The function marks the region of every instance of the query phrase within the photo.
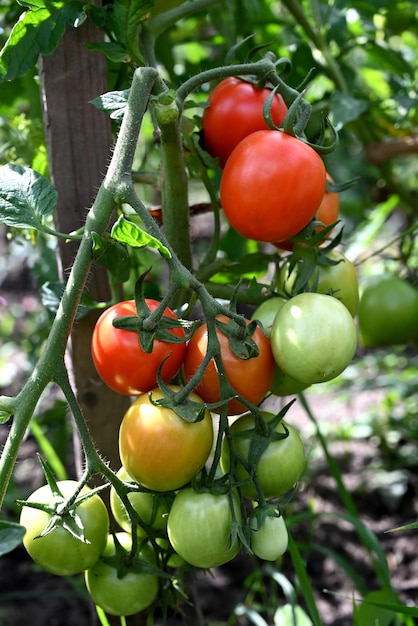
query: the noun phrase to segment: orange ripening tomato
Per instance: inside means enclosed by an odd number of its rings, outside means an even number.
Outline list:
[[[149,391],[157,386],[157,371],[163,360],[167,357],[161,369],[161,376],[165,382],[169,382],[176,375],[180,368],[186,348],[185,342],[178,343],[162,341],[155,338],[152,351],[148,353],[142,350],[137,332],[116,328],[112,323],[115,318],[136,315],[136,306],[133,299],[115,304],[104,312],[97,321],[92,335],[92,356],[97,372],[106,385],[120,394],[134,396]],[[146,303],[151,313],[159,306],[159,302],[151,299],[145,299]],[[185,334],[181,326],[169,330],[175,337],[184,338]],[[167,307],[163,315],[177,320],[175,313]]]
[[[323,198],[314,218],[316,220],[322,223],[325,227],[333,224],[338,220],[340,203],[339,200],[339,195],[337,192],[325,191]],[[281,242],[276,242],[274,245],[284,250],[293,251],[293,241],[283,241]],[[318,225],[316,229],[318,232],[323,230],[323,226]],[[334,182],[331,177],[327,172],[326,176],[329,181]]]
[[[258,325],[252,337],[259,349],[259,355],[245,360],[238,357],[232,350],[227,336],[217,329],[217,335],[220,345],[220,352],[228,381],[235,391],[252,404],[257,405],[263,400],[269,390],[273,377],[275,365],[269,340]],[[183,364],[185,379],[190,380],[199,367],[206,354],[208,342],[207,328],[206,324],[202,324],[194,333],[188,343]],[[195,390],[206,403],[216,403],[220,401],[220,388],[218,371],[215,363],[212,358]],[[237,399],[233,399],[228,402],[228,415],[238,415],[248,409]],[[219,316],[219,320],[227,322],[228,318],[224,316]],[[220,409],[210,409],[218,413],[220,413]]]
[[[234,149],[225,166],[220,185],[220,200],[225,215],[231,226],[243,236],[257,241],[273,243],[289,239],[301,231],[312,219],[316,213],[324,195],[326,186],[326,172],[324,164],[318,153],[306,143],[281,131],[269,130],[262,130],[248,136]]]
[[[218,157],[222,168],[235,147],[247,136],[259,130],[265,130],[269,128],[263,117],[263,107],[265,102],[271,94],[271,90],[265,87],[261,89],[249,82],[233,77],[229,77],[222,81],[214,88],[209,97],[209,105],[204,111],[202,123],[205,146],[208,152],[214,157]],[[280,126],[288,111],[287,107],[281,95],[276,93],[272,101],[270,111],[272,120],[276,126]]]
[[[163,392],[158,387],[149,393],[143,394],[136,399],[126,413],[122,421],[119,433],[119,452],[122,465],[133,479],[145,487],[154,491],[172,491],[180,488],[190,481],[204,466],[212,449],[213,437],[213,424],[210,412],[205,410],[203,419],[195,422],[186,421],[172,409],[154,404],[158,400],[164,398]],[[203,404],[202,400],[197,394],[193,393],[189,396],[192,401]],[[180,390],[178,386],[169,386],[173,390]]]

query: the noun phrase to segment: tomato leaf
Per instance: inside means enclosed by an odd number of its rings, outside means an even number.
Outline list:
[[[63,294],[65,289],[65,284],[61,282],[58,281],[54,282],[47,282],[42,285],[40,289],[41,301],[44,307],[55,314],[57,311]],[[80,302],[77,308],[75,319],[79,320],[97,305],[96,304],[91,295],[84,291],[81,297]]]
[[[21,544],[26,531],[25,527],[24,527],[17,523],[5,520],[0,520],[0,557],[14,550],[17,546]]]
[[[46,232],[50,232],[49,228],[45,225],[45,221],[54,213],[57,202],[57,192],[48,180],[42,175],[28,167],[15,164],[9,164],[0,167],[0,221],[9,226],[19,228],[32,228]]]
[[[110,118],[116,120],[120,120],[123,118],[127,104],[130,89],[124,89],[126,90],[108,92],[90,101],[90,103],[98,109],[109,114]]]
[[[92,232],[93,248],[93,258],[110,272],[117,282],[122,283],[128,281],[130,273],[130,259],[127,249],[125,245],[116,241],[112,241],[99,235],[98,233]]]
[[[20,3],[30,9],[23,13],[18,21],[14,26],[0,54],[0,82],[12,80],[18,76],[22,75],[36,64],[39,56],[52,54],[65,32],[67,24],[78,26],[86,19],[85,3],[76,1],[70,2],[63,0],[50,2],[46,0],[25,0]]]
[[[148,246],[158,250],[163,257],[167,259],[171,258],[171,252],[160,241],[123,216],[120,216],[112,228],[111,235],[114,239],[129,246],[139,248]]]

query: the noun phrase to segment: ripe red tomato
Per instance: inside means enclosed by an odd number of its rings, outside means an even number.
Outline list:
[[[205,144],[208,152],[214,157],[219,157],[221,167],[224,167],[227,160],[235,147],[247,136],[258,130],[265,130],[269,128],[263,117],[263,105],[272,92],[267,88],[258,88],[252,83],[233,77],[229,77],[221,82],[214,88],[209,97],[209,107],[204,110],[203,119],[203,132]],[[275,126],[280,126],[288,110],[281,95],[276,93],[273,99],[270,113]]]
[[[132,331],[115,328],[112,323],[115,318],[119,317],[136,315],[136,308],[134,300],[128,300],[113,305],[102,314],[97,321],[93,332],[92,343],[92,357],[98,373],[107,386],[120,394],[133,396],[149,391],[157,386],[157,371],[164,358],[168,357],[162,367],[161,374],[164,381],[169,382],[176,374],[180,368],[186,349],[185,343],[174,343],[162,341],[155,339],[151,354],[144,352],[140,346],[138,334]],[[159,301],[147,299],[146,304],[152,313],[159,305]],[[169,330],[173,335],[181,338],[185,336],[184,330],[180,327]],[[174,319],[178,319],[173,311],[167,307],[163,315]]]
[[[256,475],[266,499],[276,498],[287,492],[300,478],[304,470],[306,461],[304,445],[298,431],[288,423],[282,420],[275,428],[276,433],[285,434],[285,426],[289,434],[286,438],[272,440],[262,454],[255,469]],[[251,431],[255,434],[255,419],[251,413],[246,413],[231,424],[230,430],[236,450],[242,459],[248,464],[250,451],[250,445],[252,437]],[[247,470],[241,462],[237,461],[234,471],[234,477],[238,482],[242,482],[241,489],[243,495],[248,498],[257,499],[257,490]],[[228,441],[225,437],[222,444],[221,467],[225,474],[231,471],[231,453]],[[263,411],[263,415],[267,421],[273,420],[274,415]],[[246,430],[250,436],[245,438],[240,434]]]
[[[120,577],[117,568],[99,559],[92,567],[85,572],[85,583],[93,602],[110,615],[123,616],[133,615],[147,608],[158,597],[159,583],[156,575],[139,571],[135,566],[126,569]],[[120,532],[115,535],[122,547],[127,551],[131,551],[132,541],[131,536],[124,532]],[[151,564],[155,564],[154,552],[146,546],[137,554],[141,560]],[[110,535],[102,555],[104,557],[115,557],[116,553],[114,538]]]
[[[151,402],[150,395],[153,401],[163,398],[165,394],[158,388],[138,397],[125,414],[121,424],[119,435],[119,452],[122,464],[131,477],[146,488],[156,491],[169,491],[178,489],[190,481],[205,464],[211,451],[213,440],[213,426],[211,414],[207,409],[202,420],[194,423],[187,421],[178,415],[174,410],[156,405]],[[192,392],[190,399],[203,404],[201,398]],[[174,390],[179,387],[171,386]]]
[[[275,365],[271,350],[270,341],[258,326],[252,337],[259,349],[258,356],[245,360],[238,357],[232,350],[227,336],[217,329],[217,335],[220,345],[220,352],[228,381],[237,393],[256,406],[263,400],[269,389],[272,380]],[[206,324],[202,324],[193,334],[188,344],[184,361],[184,374],[187,381],[191,379],[199,367],[206,354],[208,342],[207,328]],[[220,389],[218,372],[213,358],[206,369],[200,382],[196,388],[196,392],[206,403],[215,403],[220,401]],[[234,415],[244,412],[246,408],[238,399],[228,401],[228,415]],[[220,321],[226,322],[228,318],[224,316],[219,316]],[[220,410],[213,409],[216,413]]]
[[[27,506],[23,507],[20,517],[20,524],[26,528],[23,543],[30,557],[45,570],[56,575],[69,576],[78,574],[90,567],[98,560],[105,546],[109,530],[109,518],[105,504],[97,493],[88,499],[81,502],[74,510],[83,524],[84,541],[74,536],[62,525],[57,526],[50,532],[45,535],[40,536],[51,519],[51,515],[41,510]],[[62,502],[53,495],[49,485],[44,485],[33,492],[26,501],[58,506],[75,493],[78,483],[72,480],[66,480],[56,483],[63,497]],[[81,496],[91,490],[86,485],[81,491]]]
[[[219,566],[233,559],[239,551],[240,545],[237,538],[231,543],[231,524],[232,520],[231,505],[233,506],[236,520],[240,523],[242,519],[237,493],[233,492],[231,501],[228,494],[215,494],[207,492],[198,492],[190,487],[182,490],[176,495],[168,516],[167,529],[169,539],[176,553],[182,557],[187,563],[202,568],[210,568]]]
[[[225,215],[232,227],[245,237],[262,242],[279,242],[293,237],[309,223],[316,213],[325,192],[326,172],[322,159],[309,145],[300,140],[281,131],[267,130],[256,132],[245,138],[235,149],[225,165],[220,185],[220,199]]]
[[[326,191],[314,218],[325,226],[329,226],[333,224],[338,220],[340,203],[339,200],[339,194],[336,192]],[[279,248],[284,250],[293,251],[293,241],[281,241],[274,244]],[[318,225],[316,229],[318,232],[323,230],[323,226]],[[326,178],[332,182],[334,181],[327,172]]]

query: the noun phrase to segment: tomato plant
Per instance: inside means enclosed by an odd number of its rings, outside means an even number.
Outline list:
[[[240,546],[238,538],[231,538],[231,525],[233,521],[230,498],[229,494],[216,494],[208,492],[198,492],[190,487],[182,490],[176,495],[168,517],[167,530],[169,539],[175,551],[188,563],[196,567],[207,568],[219,566],[233,559],[238,553]],[[234,509],[235,520],[240,524],[241,518],[238,496],[233,492],[231,497]]]
[[[291,238],[306,226],[314,216],[325,193],[326,171],[322,159],[309,145],[298,139],[281,131],[268,130],[256,132],[246,137],[235,149],[228,160],[223,171],[220,186],[221,205],[230,224],[243,236],[261,242],[277,242]]]
[[[283,516],[271,510],[270,514],[264,515],[261,519],[254,515],[250,517],[251,539],[251,548],[256,556],[264,560],[271,561],[275,561],[287,551],[288,541],[288,531]]]
[[[324,258],[316,267],[309,281],[309,287],[318,293],[331,295],[341,301],[349,311],[354,318],[357,314],[359,302],[359,287],[357,273],[353,263],[341,252],[336,250],[331,250],[326,254]],[[281,268],[279,275],[277,286],[278,291],[290,294],[295,283],[298,271],[297,266],[289,275],[290,263],[286,261]],[[328,264],[329,260],[333,264]]]
[[[119,438],[119,451],[122,464],[131,477],[146,488],[156,491],[169,491],[177,489],[188,483],[205,464],[211,451],[213,440],[213,427],[211,413],[205,410],[203,420],[190,422],[182,418],[172,409],[154,404],[157,400],[164,398],[163,392],[157,387],[150,393],[143,394],[136,399],[125,414],[120,427]],[[193,392],[189,399],[203,405],[201,398]],[[172,385],[171,390],[180,389]]]
[[[258,325],[252,336],[259,350],[259,355],[246,359],[242,359],[234,353],[230,346],[229,339],[220,329],[216,329],[217,335],[220,345],[220,352],[228,381],[235,391],[252,404],[257,405],[263,400],[269,389],[274,370],[274,361],[271,350],[270,342]],[[183,366],[186,380],[190,380],[201,364],[207,352],[208,341],[207,324],[202,324],[193,334],[188,343]],[[206,403],[216,403],[220,401],[220,390],[219,377],[216,365],[212,358],[195,390]],[[228,413],[232,415],[244,412],[246,408],[239,400],[233,399],[228,402]],[[219,316],[219,320],[225,322],[229,319],[224,316]]]
[[[75,507],[74,514],[82,524],[84,540],[77,538],[64,525],[59,523],[48,534],[42,535],[51,519],[53,514],[30,506],[23,506],[20,517],[20,524],[27,529],[23,541],[25,548],[33,560],[45,570],[56,575],[69,576],[80,573],[92,566],[96,562],[105,546],[109,530],[109,519],[106,507],[99,495],[95,494]],[[63,497],[59,499],[53,494],[49,485],[44,485],[33,492],[26,502],[39,503],[53,507],[58,506],[75,493],[78,483],[72,480],[66,480],[56,483]],[[91,490],[86,485],[81,491],[81,495],[86,494]]]
[[[225,166],[227,160],[235,147],[247,136],[258,130],[265,130],[269,128],[263,117],[263,105],[272,92],[267,88],[260,88],[248,81],[233,77],[228,77],[219,83],[210,94],[208,102],[209,106],[205,108],[202,121],[204,142],[207,150],[212,156],[219,158],[221,167]],[[288,110],[281,95],[276,93],[272,101],[270,112],[272,120],[277,127],[281,124]]]
[[[255,467],[255,475],[266,499],[276,498],[287,492],[300,478],[305,467],[305,451],[303,442],[297,430],[282,419],[274,428],[275,433],[279,433],[283,438],[271,440],[263,452]],[[246,413],[235,420],[230,428],[234,449],[246,464],[250,463],[251,441],[256,435],[254,416],[250,413]],[[258,494],[257,489],[246,467],[237,459],[234,467],[230,466],[232,457],[228,440],[225,436],[222,447],[221,466],[225,474],[232,472],[236,481],[240,483],[242,493],[245,497],[255,500]],[[263,416],[268,423],[274,417],[271,413],[263,412]],[[246,437],[242,434],[246,430]]]
[[[351,361],[355,353],[357,345],[357,330],[350,312],[341,302],[332,296],[310,292],[297,295],[290,299],[277,314],[272,328],[271,339],[273,354],[277,364],[288,375],[307,384],[318,383],[333,379],[341,373]]]
[[[418,331],[418,289],[405,280],[397,276],[381,276],[364,288],[361,297],[358,312],[358,318],[361,343],[368,348],[406,343],[417,337]]]
[[[119,616],[127,616],[135,614],[150,606],[157,596],[159,589],[159,584],[157,575],[139,571],[134,565],[123,566],[119,574],[117,567],[109,564],[100,558],[94,565],[85,572],[85,583],[91,597],[95,604],[99,606],[108,614]],[[109,536],[101,557],[108,558],[117,555],[113,535]],[[125,532],[116,533],[117,540],[124,549],[129,553],[132,543],[131,536]],[[146,547],[139,551],[138,558],[152,565],[154,561],[152,550]]]
[[[157,372],[162,362],[166,358],[161,370],[161,376],[165,382],[169,382],[177,373],[180,368],[185,352],[185,342],[178,343],[162,341],[155,339],[150,353],[145,352],[141,347],[137,332],[113,327],[113,321],[119,317],[136,315],[135,300],[127,300],[116,304],[107,309],[99,318],[95,326],[92,338],[92,356],[97,371],[104,382],[113,390],[124,395],[138,395],[157,387]],[[185,334],[183,329],[179,327],[168,330],[176,338],[183,338]],[[151,313],[159,306],[159,302],[151,299],[145,299],[146,303]],[[178,318],[167,306],[163,316],[174,319]]]
[[[169,507],[164,496],[160,496],[153,493],[142,491],[133,491],[128,494],[128,498],[134,509],[146,526],[147,525],[151,526],[154,530],[165,531],[167,523],[167,518]],[[131,521],[124,505],[113,486],[110,488],[110,505],[114,518],[122,529],[127,532],[131,532]],[[121,467],[117,473],[118,477],[125,482],[135,483],[124,467]]]

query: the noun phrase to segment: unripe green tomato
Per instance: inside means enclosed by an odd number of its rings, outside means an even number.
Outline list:
[[[378,279],[365,288],[361,296],[358,314],[360,341],[364,347],[370,348],[407,343],[418,336],[418,289],[402,278],[395,276],[385,276]]]
[[[147,608],[157,597],[159,589],[158,577],[153,574],[139,572],[132,569],[119,578],[116,568],[99,559],[92,567],[85,572],[85,580],[87,588],[95,604],[99,606],[108,614],[119,616],[127,616],[135,614]],[[131,536],[127,533],[121,532],[116,534],[119,542],[125,550],[130,551],[132,543]],[[113,536],[109,535],[105,549],[102,556],[111,557],[116,554]],[[149,548],[145,547],[138,552],[141,559],[153,564],[155,560],[153,551]]]
[[[255,473],[265,498],[270,499],[278,497],[288,492],[300,478],[304,470],[306,462],[304,444],[297,430],[292,426],[282,420],[275,428],[276,432],[284,435],[287,429],[289,435],[285,438],[270,441],[260,458],[255,469]],[[234,439],[234,445],[239,455],[248,465],[250,452],[251,433],[253,429],[255,437],[255,423],[254,416],[250,413],[246,413],[233,422],[229,429]],[[253,481],[249,480],[249,474],[243,464],[237,461],[233,476],[236,481],[242,483],[240,487],[243,495],[253,500],[257,498],[257,491]],[[231,453],[228,441],[225,437],[222,446],[221,459],[220,463],[222,471],[226,474],[231,471]],[[263,412],[264,418],[269,422],[273,417],[273,413]],[[249,431],[250,437],[245,437],[238,435],[243,431]]]
[[[271,336],[271,345],[275,361],[284,373],[308,385],[328,381],[340,375],[353,359],[357,345],[357,330],[352,317],[347,308],[337,299],[328,295],[309,292],[299,294],[288,300],[278,313],[273,324]]]
[[[318,293],[331,295],[343,303],[354,318],[357,313],[359,301],[359,289],[357,273],[353,263],[347,259],[343,253],[332,249],[326,256],[337,263],[333,265],[318,265],[309,281],[309,287]],[[285,262],[279,273],[277,288],[279,293],[291,294],[297,275],[296,267],[289,275],[289,263]]]
[[[278,312],[287,300],[281,297],[272,297],[261,303],[254,312],[251,319],[261,321],[266,337],[270,338],[272,326],[275,318]],[[293,395],[299,393],[308,387],[308,385],[292,378],[284,373],[276,364],[270,390],[274,395],[281,396]]]
[[[264,518],[259,529],[257,519],[254,515],[250,520],[251,536],[251,548],[256,556],[264,560],[271,561],[275,561],[284,554],[288,546],[288,531],[283,516],[278,517],[269,515]]]
[[[165,531],[167,523],[168,507],[165,496],[161,496],[146,492],[131,492],[127,495],[133,507],[145,524],[150,525],[153,529]],[[127,532],[131,532],[131,521],[124,505],[113,487],[110,488],[110,506],[115,519],[122,529]],[[118,477],[125,482],[135,482],[123,466],[117,473]],[[144,531],[138,525],[139,535],[145,535]]]

